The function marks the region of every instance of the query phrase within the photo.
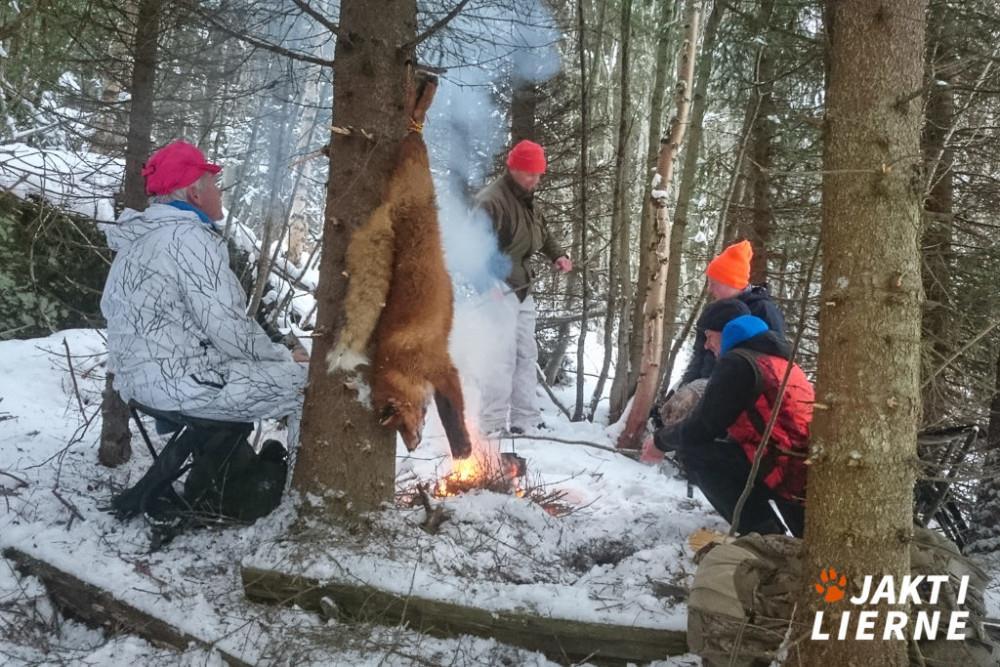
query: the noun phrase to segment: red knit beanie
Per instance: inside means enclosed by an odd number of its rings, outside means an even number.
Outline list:
[[[753,251],[749,241],[744,240],[729,246],[718,256],[710,262],[706,270],[707,275],[719,283],[741,290],[746,288],[749,283],[750,267]]]
[[[534,174],[543,174],[546,170],[546,160],[543,148],[538,144],[529,140],[523,140],[516,144],[510,152],[507,159],[508,169],[522,171]]]

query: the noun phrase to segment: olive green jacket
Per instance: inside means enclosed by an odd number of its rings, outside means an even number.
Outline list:
[[[511,271],[505,281],[515,291],[520,301],[524,301],[529,292],[534,276],[529,264],[532,256],[540,252],[552,261],[566,255],[547,230],[543,215],[534,208],[533,195],[515,182],[508,171],[477,194],[475,198],[475,209],[484,211],[491,220],[498,239],[499,250],[510,258],[512,265]]]

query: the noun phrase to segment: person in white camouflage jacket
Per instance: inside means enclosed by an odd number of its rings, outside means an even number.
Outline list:
[[[115,374],[114,385],[123,398],[157,410],[175,412],[191,417],[237,423],[299,414],[301,407],[308,357],[301,348],[293,352],[271,340],[259,324],[246,313],[246,295],[229,265],[226,243],[212,222],[223,219],[221,194],[214,178],[221,168],[208,162],[197,147],[178,140],[157,151],[142,169],[151,204],[144,212],[126,209],[115,224],[104,226],[109,245],[116,253],[100,303],[108,329],[109,370]]]

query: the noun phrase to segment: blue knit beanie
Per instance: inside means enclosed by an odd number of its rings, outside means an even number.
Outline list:
[[[768,331],[769,327],[765,321],[752,315],[742,315],[728,322],[722,330],[721,343],[721,353],[725,353],[742,343],[762,333]]]

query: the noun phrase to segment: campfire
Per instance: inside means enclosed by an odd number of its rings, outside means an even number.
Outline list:
[[[401,482],[397,492],[397,504],[404,507],[424,506],[430,516],[432,512],[437,515],[432,523],[438,523],[444,520],[443,505],[433,509],[431,501],[451,498],[475,491],[487,491],[515,496],[537,504],[552,516],[563,516],[572,512],[574,508],[564,501],[565,491],[547,489],[540,479],[530,479],[527,470],[527,460],[513,452],[498,453],[491,446],[475,446],[473,454],[468,459],[455,460],[449,473],[429,483],[413,477]]]
[[[490,452],[486,454],[477,452],[466,459],[455,461],[452,472],[437,481],[433,488],[433,496],[439,498],[454,496],[473,490],[482,489],[524,497],[525,493],[523,486],[527,468],[525,459],[514,453],[501,453],[497,459]]]

